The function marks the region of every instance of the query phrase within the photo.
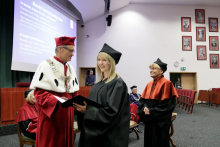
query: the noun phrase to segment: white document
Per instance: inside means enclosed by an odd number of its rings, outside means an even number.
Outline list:
[[[54,97],[62,103],[66,102],[67,101],[57,96],[53,95]]]

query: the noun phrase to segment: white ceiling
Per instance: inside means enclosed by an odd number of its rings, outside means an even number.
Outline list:
[[[160,4],[179,5],[184,5],[203,6],[211,6],[220,7],[220,0],[111,0],[110,8],[110,12],[112,12],[128,5],[131,3],[134,4]],[[86,23],[99,17],[104,15],[105,13],[105,4],[104,0],[69,0],[78,10],[82,15],[82,16],[84,23]]]

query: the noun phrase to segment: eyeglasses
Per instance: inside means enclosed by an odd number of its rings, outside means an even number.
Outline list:
[[[76,50],[71,50],[65,47],[63,47],[61,48],[67,49],[70,53],[74,53],[75,51]]]

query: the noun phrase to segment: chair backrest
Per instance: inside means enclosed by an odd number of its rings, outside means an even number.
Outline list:
[[[17,82],[16,85],[16,87],[30,87],[30,82]]]
[[[192,103],[194,103],[195,95],[196,91],[194,90],[192,90],[190,97]]]
[[[217,91],[217,88],[212,88],[212,91]]]
[[[192,92],[192,90],[188,90],[187,98],[188,97],[190,97]]]
[[[184,88],[182,91],[182,95],[185,96],[186,90]]]

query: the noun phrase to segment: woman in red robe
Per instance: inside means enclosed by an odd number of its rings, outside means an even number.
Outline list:
[[[148,83],[143,92],[139,101],[139,104],[137,112],[139,116],[141,121],[145,123],[144,142],[144,147],[168,147],[170,146],[169,141],[169,131],[171,123],[171,116],[173,111],[175,107],[175,97],[178,97],[177,93],[171,81],[170,81],[165,78],[164,78],[163,74],[167,69],[167,64],[162,62],[159,58],[155,62],[150,65],[150,73],[153,80]]]
[[[36,100],[33,94],[34,91],[32,90],[28,90],[24,92],[26,93],[25,94],[26,102],[25,103],[20,110],[19,110],[15,120],[16,122],[20,122],[20,127],[21,131],[24,135],[24,136],[35,140],[36,139],[37,125],[38,117],[35,102],[36,104]]]

